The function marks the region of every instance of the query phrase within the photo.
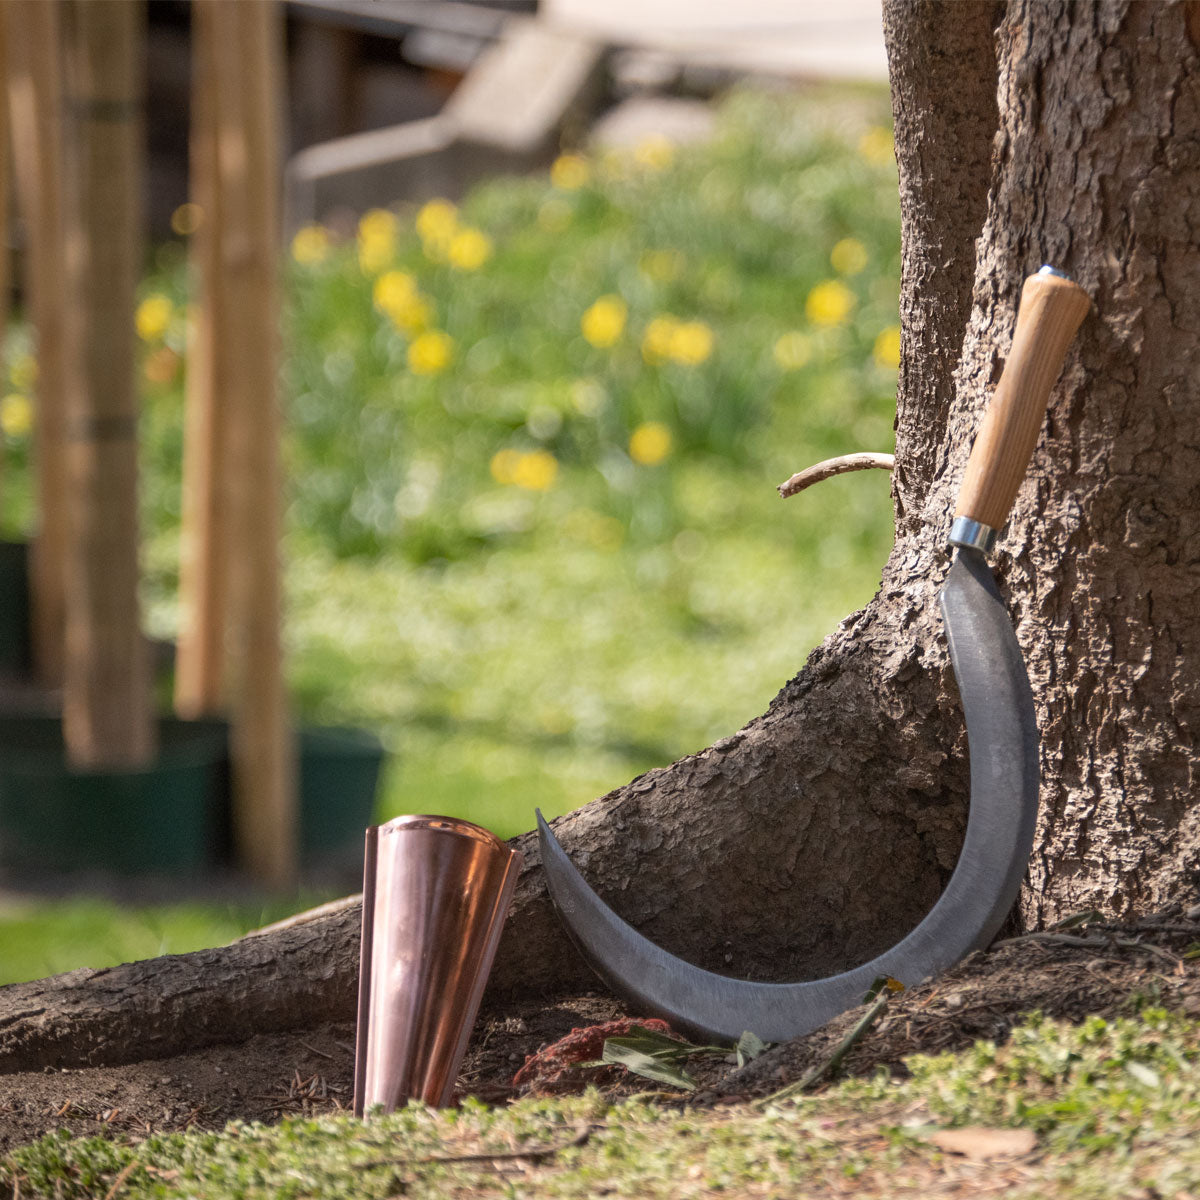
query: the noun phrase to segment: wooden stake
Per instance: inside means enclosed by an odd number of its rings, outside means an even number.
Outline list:
[[[154,756],[154,729],[147,648],[139,622],[138,583],[137,406],[135,387],[134,309],[137,279],[141,269],[142,112],[145,11],[139,0],[78,0],[72,5],[74,54],[69,77],[69,194],[66,206],[68,258],[66,278],[79,308],[79,353],[68,362],[69,395],[67,449],[71,508],[68,536],[63,722],[69,762],[80,767],[140,767]]]
[[[64,288],[62,160],[63,156],[62,106],[60,96],[62,73],[58,4],[32,0],[7,0],[3,7],[9,100],[12,123],[13,153],[19,208],[27,233],[26,282],[38,345],[38,370],[35,454],[39,525],[33,548],[31,578],[34,666],[43,684],[56,687],[62,680],[65,600],[65,551],[67,538],[66,469],[64,442],[68,340],[68,301]]]
[[[276,0],[197,0],[208,13],[199,28],[212,36],[211,51],[215,65],[223,302],[231,318],[221,326],[227,350],[228,454],[226,467],[230,481],[230,635],[233,713],[234,833],[240,860],[261,880],[277,888],[293,886],[297,870],[294,749],[288,727],[282,667],[281,637],[279,412],[277,407],[279,123],[282,23]]]
[[[192,50],[190,196],[201,212],[200,226],[192,236],[190,249],[195,292],[187,362],[181,544],[180,601],[182,616],[176,658],[174,703],[177,714],[185,719],[221,713],[225,708],[224,673],[228,576],[226,549],[229,506],[223,471],[227,458],[226,377],[222,259],[222,223],[217,156],[216,70],[211,8],[201,3],[192,6]]]
[[[6,349],[11,286],[9,243],[9,229],[11,174],[8,101],[6,88],[0,86],[0,368],[7,358]],[[0,69],[5,69],[5,41],[3,16],[0,12]],[[2,495],[4,476],[4,440],[0,435],[0,495]]]

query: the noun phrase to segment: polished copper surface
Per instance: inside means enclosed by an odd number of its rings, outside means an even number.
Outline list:
[[[466,821],[438,816],[406,816],[367,830],[364,869],[363,928],[356,1055],[355,1112],[360,1116],[378,1104],[388,1111],[415,1097],[437,1107],[448,1104],[495,954],[522,858],[492,833]]]

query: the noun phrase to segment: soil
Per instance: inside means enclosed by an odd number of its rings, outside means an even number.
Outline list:
[[[1075,1022],[1093,1013],[1110,1018],[1150,1003],[1200,1017],[1200,960],[1183,957],[1200,941],[1200,912],[1161,914],[1130,926],[1092,925],[1009,940],[973,957],[937,980],[898,995],[840,1066],[843,1074],[867,1074],[882,1066],[902,1074],[906,1055],[961,1049],[980,1037],[1001,1041],[1024,1014],[1034,1011]],[[118,1066],[0,1076],[0,1152],[62,1128],[76,1135],[142,1137],[154,1131],[220,1127],[232,1119],[271,1122],[288,1115],[331,1113],[352,1108],[354,1028],[335,1024],[285,1035],[257,1036],[246,1042],[167,1059]],[[530,1055],[579,1028],[634,1016],[608,995],[593,993],[518,1004],[481,1017],[459,1081],[459,1093],[502,1104],[524,1093],[511,1080]],[[774,1048],[739,1070],[722,1053],[695,1057],[686,1067],[700,1085],[688,1103],[723,1104],[767,1094],[800,1078],[830,1058],[863,1013],[856,1009],[812,1034]],[[553,1085],[554,1092],[594,1084],[613,1097],[656,1090],[658,1086],[624,1072],[581,1069]],[[684,1093],[671,1092],[662,1099],[683,1100]]]

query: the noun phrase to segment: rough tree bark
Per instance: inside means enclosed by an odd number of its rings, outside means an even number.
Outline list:
[[[904,244],[901,310],[904,333],[894,483],[897,539],[873,603],[844,620],[761,717],[710,749],[640,778],[556,823],[560,838],[606,901],[661,945],[707,967],[750,977],[800,979],[847,967],[892,944],[928,910],[955,862],[967,805],[966,744],[934,601],[948,562],[943,546],[955,493],[985,398],[1003,363],[1021,280],[1046,260],[1068,270],[1096,299],[1052,402],[1050,420],[997,557],[1035,687],[1043,740],[1043,819],[1018,917],[1030,926],[1084,906],[1124,915],[1194,896],[1200,857],[1200,808],[1191,801],[1200,692],[1200,608],[1191,599],[1200,565],[1200,141],[1200,72],[1184,4],[1034,0],[944,6],[927,0],[886,0],[884,17],[892,68]],[[261,1006],[260,1028],[300,1025],[320,997],[328,1015],[351,1015],[356,949],[355,910],[351,907],[260,940],[163,966],[173,997],[155,1023],[191,1046],[205,1005]],[[0,991],[0,1071],[74,1057],[110,1061],[142,1053],[118,1031],[131,1029],[155,977],[144,965]],[[558,990],[591,981],[558,928],[540,880],[535,842],[523,838],[527,861],[491,993]],[[305,978],[293,954],[297,938],[324,955],[321,981]],[[171,1040],[156,1031],[156,1053]]]

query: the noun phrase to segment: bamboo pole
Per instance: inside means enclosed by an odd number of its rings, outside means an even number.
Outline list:
[[[198,0],[207,13],[199,28],[211,35],[216,84],[218,180],[221,191],[221,250],[223,301],[231,318],[221,327],[229,360],[224,389],[228,403],[228,477],[231,481],[229,539],[230,568],[229,610],[235,843],[241,860],[258,879],[279,889],[294,885],[297,871],[294,749],[289,732],[282,668],[279,544],[281,528],[280,425],[276,392],[278,328],[277,272],[279,186],[278,107],[280,102],[282,23],[276,1]]]
[[[200,226],[192,236],[190,251],[195,291],[187,362],[181,540],[180,601],[182,618],[176,657],[174,705],[178,716],[190,718],[221,713],[225,708],[224,667],[228,582],[227,557],[228,495],[221,471],[226,460],[227,430],[224,348],[220,188],[217,176],[216,82],[211,8],[201,3],[193,6],[190,167],[189,194],[201,213]]]
[[[6,0],[3,9],[6,60],[17,197],[28,241],[24,276],[38,344],[37,406],[34,447],[39,521],[31,562],[32,632],[35,671],[45,686],[57,686],[62,680],[65,619],[65,552],[67,539],[66,468],[64,443],[68,341],[68,297],[64,294],[63,153],[62,108],[60,94],[62,71],[58,4],[33,0]]]
[[[138,593],[137,401],[135,388],[134,307],[141,257],[142,113],[145,10],[139,0],[78,0],[71,6],[73,51],[69,81],[68,200],[65,206],[68,251],[67,280],[79,306],[79,353],[68,362],[67,452],[70,510],[67,538],[63,720],[68,760],[77,767],[141,767],[154,757],[154,731],[147,646],[140,627]]]

